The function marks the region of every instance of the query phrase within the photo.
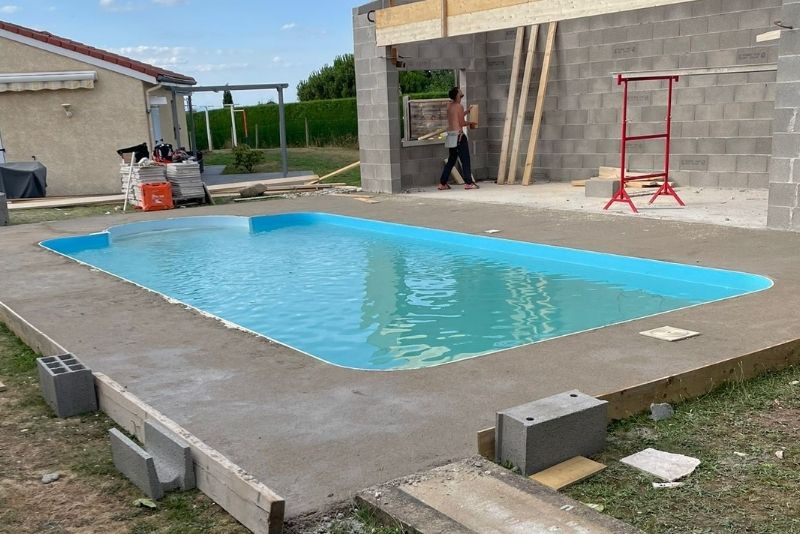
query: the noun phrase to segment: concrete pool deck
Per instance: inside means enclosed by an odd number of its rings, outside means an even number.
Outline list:
[[[349,498],[360,489],[475,453],[476,431],[494,424],[495,411],[572,388],[598,395],[683,372],[800,338],[800,323],[795,319],[800,300],[800,234],[540,209],[404,195],[380,197],[380,204],[365,204],[346,197],[323,195],[291,199],[64,221],[0,228],[0,300],[76,355],[95,371],[105,373],[249,472],[286,499],[286,517],[292,517]],[[261,338],[235,330],[142,289],[49,252],[36,245],[40,240],[101,230],[112,224],[155,218],[219,214],[254,215],[291,211],[320,211],[481,234],[488,229],[500,229],[499,237],[751,272],[772,277],[776,286],[763,292],[582,333],[434,368],[384,373],[339,369]],[[639,335],[639,331],[666,325],[700,331],[702,336],[671,344]]]

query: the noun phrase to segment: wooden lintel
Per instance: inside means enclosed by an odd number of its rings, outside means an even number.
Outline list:
[[[681,3],[687,0],[600,0],[581,2],[573,0],[444,0],[424,0],[378,10],[375,14],[376,26],[376,38],[378,46],[387,46],[439,38],[443,35],[442,30],[446,26],[446,36],[457,36],[586,17]],[[446,12],[446,21],[442,21],[443,4]]]
[[[447,37],[448,33],[447,18],[447,0],[441,0],[440,7],[440,15],[441,33],[441,37]]]

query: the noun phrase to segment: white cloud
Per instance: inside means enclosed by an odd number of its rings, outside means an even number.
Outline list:
[[[279,56],[274,56],[272,59],[273,63],[278,63],[280,62],[282,58]]]
[[[209,72],[233,70],[240,70],[250,68],[251,65],[248,63],[221,63],[217,64],[200,64],[189,67],[192,70],[200,72]]]
[[[290,30],[296,27],[298,25],[294,22],[284,24],[281,28],[281,30]]]
[[[175,6],[181,4],[188,3],[188,0],[152,0],[153,3],[165,6]]]
[[[103,9],[109,11],[131,11],[137,8],[132,2],[121,3],[117,0],[99,0],[99,6]]]
[[[0,6],[0,13],[7,14],[11,14],[15,13],[21,9],[19,6],[15,5],[2,5],[4,6]]]
[[[138,45],[134,46],[115,48],[108,48],[109,51],[122,55],[153,65],[164,68],[173,68],[179,66],[188,64],[190,56],[195,53],[195,49],[190,47],[171,46]]]

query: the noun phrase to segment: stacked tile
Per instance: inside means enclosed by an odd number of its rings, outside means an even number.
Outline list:
[[[140,206],[141,192],[141,184],[146,183],[162,183],[167,181],[165,174],[165,168],[160,165],[134,165],[132,173],[129,165],[124,163],[120,165],[121,190],[124,195],[128,189],[128,182],[129,176],[133,184],[130,194],[129,201],[135,206]]]
[[[189,199],[203,198],[205,194],[200,172],[199,164],[195,162],[184,162],[182,163],[173,163],[167,165],[167,178],[172,185],[173,200],[177,201]]]

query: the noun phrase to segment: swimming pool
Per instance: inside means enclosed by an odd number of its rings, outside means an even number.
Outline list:
[[[758,275],[564,248],[320,213],[293,213],[258,217],[212,216],[147,221],[111,227],[106,232],[42,241],[41,246],[131,282],[334,365],[363,370],[415,369],[461,360],[527,344],[769,288],[773,282]]]

